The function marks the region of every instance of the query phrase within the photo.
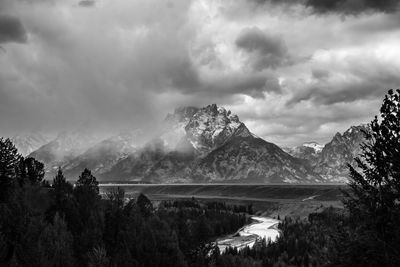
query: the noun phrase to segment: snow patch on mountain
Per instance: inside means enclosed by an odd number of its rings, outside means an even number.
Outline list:
[[[314,149],[316,153],[320,153],[324,147],[326,145],[322,145],[316,142],[308,142],[301,144],[305,147],[309,147]]]

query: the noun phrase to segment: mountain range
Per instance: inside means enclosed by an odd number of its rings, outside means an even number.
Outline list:
[[[368,131],[368,125],[364,124],[356,126],[352,126],[343,133],[337,132],[329,143],[323,146],[315,142],[311,142],[292,148],[285,148],[284,150],[293,156],[299,158],[306,160],[315,172],[318,173],[325,182],[346,182],[349,175],[348,163],[356,168],[356,164],[354,158],[358,156],[361,152],[361,144],[365,141],[364,132]]]
[[[51,179],[59,165],[69,179],[76,180],[84,168],[89,168],[102,181],[129,181],[151,183],[300,183],[345,182],[348,176],[347,163],[354,164],[353,158],[360,152],[359,146],[364,140],[362,131],[367,129],[366,125],[353,126],[342,134],[338,132],[328,144],[322,145],[315,142],[309,142],[293,148],[282,148],[255,135],[240,121],[239,117],[222,107],[213,104],[202,108],[192,107],[182,107],[167,115],[158,132],[142,144],[150,134],[144,131],[125,132],[100,140],[88,131],[74,131],[62,132],[52,140],[36,138],[15,138],[16,146],[20,151],[45,163],[46,167],[46,177]]]

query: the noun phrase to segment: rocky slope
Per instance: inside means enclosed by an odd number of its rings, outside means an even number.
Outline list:
[[[73,131],[66,131],[62,132],[53,140],[46,144],[29,154],[30,157],[33,157],[45,164],[46,168],[47,177],[52,176],[57,168],[64,165],[68,162],[81,154],[98,142],[100,139],[87,131],[83,130],[75,130]]]
[[[211,152],[201,159],[194,172],[194,176],[197,180],[219,182],[259,182],[263,183],[278,182],[286,182],[290,183],[305,182],[316,182],[320,178],[310,170],[302,160],[292,157],[277,146],[253,135],[242,123],[233,136],[228,139],[224,144]]]
[[[125,132],[111,137],[96,144],[83,153],[64,164],[62,167],[66,176],[72,179],[76,179],[84,168],[89,168],[93,174],[102,176],[101,175],[108,171],[119,161],[126,158],[137,150],[139,145],[137,141],[141,132]]]
[[[342,134],[338,132],[329,143],[327,143],[321,152],[320,156],[314,170],[322,176],[325,181],[334,182],[346,182],[349,176],[347,163],[354,165],[354,158],[360,154],[361,150],[360,145],[365,141],[363,131],[368,131],[368,125],[360,125],[358,126],[352,126]]]
[[[354,158],[360,154],[361,150],[360,145],[365,141],[363,132],[368,130],[368,125],[360,125],[358,126],[352,126],[343,133],[336,133],[332,140],[324,146],[318,144],[314,142],[311,142],[292,148],[283,149],[293,156],[305,160],[313,169],[313,171],[321,176],[324,182],[347,182],[349,175],[347,163],[355,166]]]
[[[14,135],[11,139],[21,155],[25,157],[40,147],[48,142],[49,142],[49,138],[39,133],[30,133],[28,134],[24,134]]]

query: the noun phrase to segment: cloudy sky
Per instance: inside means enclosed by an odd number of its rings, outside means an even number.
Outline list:
[[[23,131],[57,131],[85,123],[96,126],[100,130],[137,128],[160,121],[176,107],[190,105],[201,106],[213,103],[224,106],[239,116],[255,134],[280,145],[295,145],[305,141],[327,142],[338,131],[342,131],[353,125],[370,121],[378,112],[382,98],[388,88],[400,88],[400,13],[396,0],[381,1],[367,0],[280,0],[192,0],[82,0],[0,0],[0,135],[7,135]]]

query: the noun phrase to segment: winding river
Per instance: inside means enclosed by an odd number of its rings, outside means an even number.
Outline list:
[[[277,227],[280,221],[278,220],[266,217],[260,217],[254,216],[250,218],[254,221],[251,224],[247,225],[240,229],[234,234],[226,237],[217,239],[216,243],[218,246],[220,251],[222,252],[229,247],[237,248],[239,250],[245,248],[246,246],[253,247],[255,243],[258,239],[266,238],[266,240],[271,239],[272,243],[277,239],[280,233]]]

